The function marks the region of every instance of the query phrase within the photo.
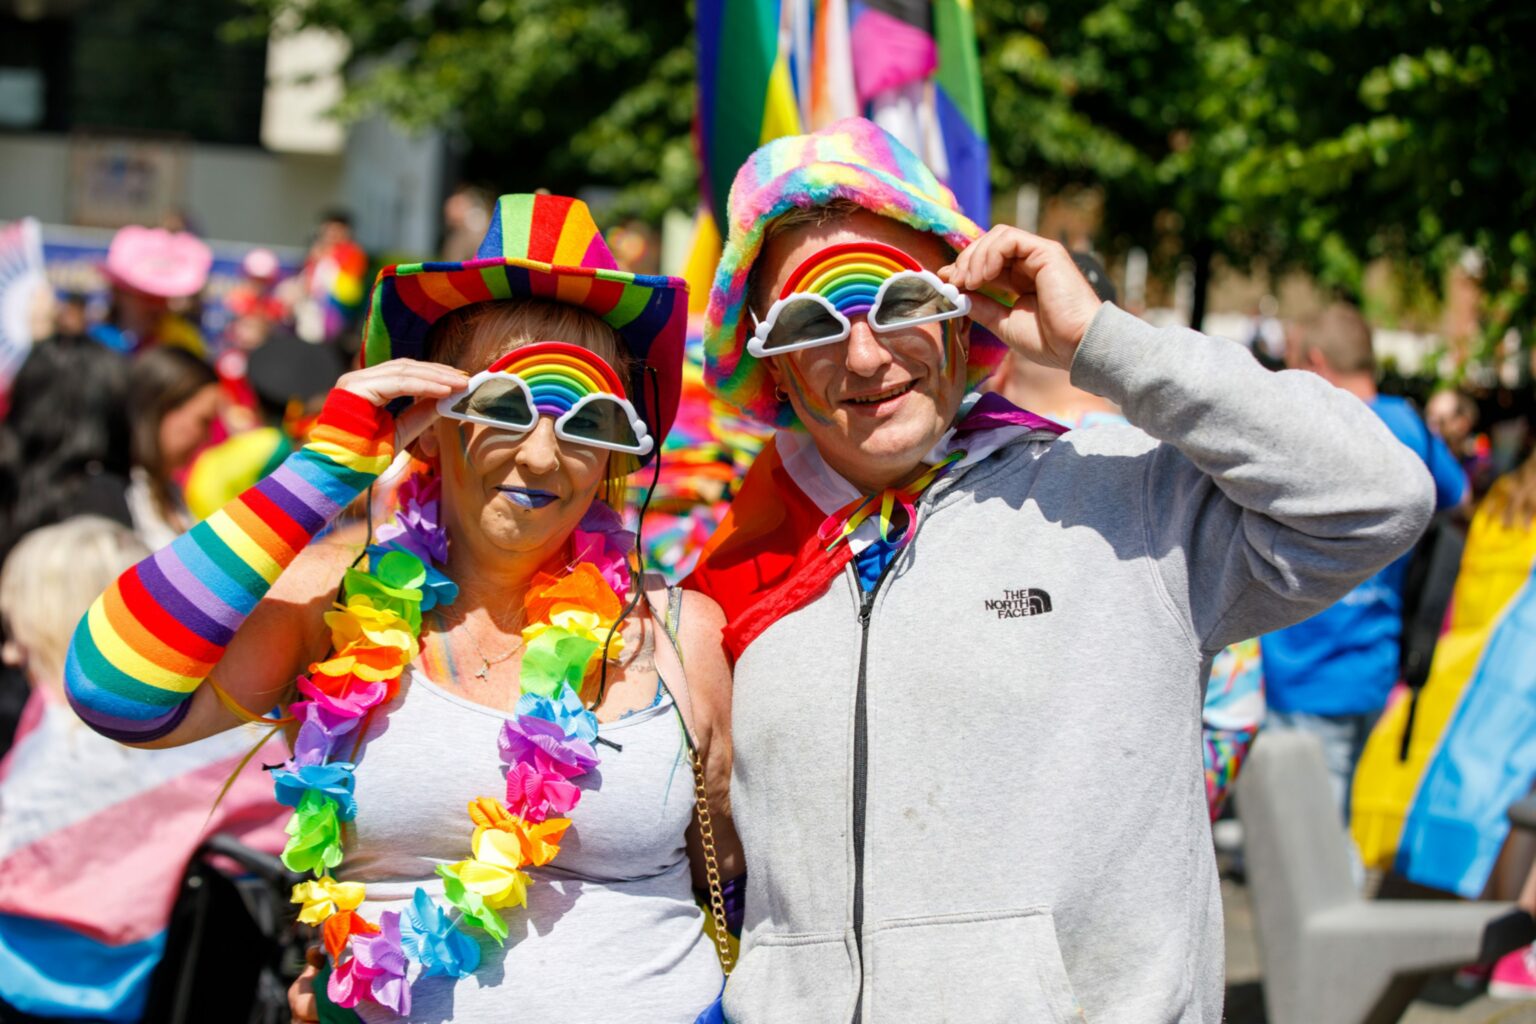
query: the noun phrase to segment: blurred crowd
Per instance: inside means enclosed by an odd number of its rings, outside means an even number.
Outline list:
[[[58,296],[13,379],[0,383],[6,415],[0,427],[0,604],[5,662],[0,686],[0,977],[30,977],[24,986],[0,980],[0,1019],[59,1019],[44,1006],[11,1006],[16,991],[54,991],[84,1019],[137,1020],[156,997],[156,966],[175,952],[168,931],[185,867],[209,835],[222,831],[267,854],[281,848],[280,813],[259,768],[284,756],[260,754],[263,733],[220,737],[174,751],[129,750],[84,729],[70,711],[61,683],[71,627],[119,571],[167,544],[278,466],[300,444],[329,387],[356,357],[371,265],[343,211],[325,214],[301,270],[285,276],[274,253],[256,248],[245,257],[243,282],[224,300],[233,316],[216,335],[203,331],[200,305],[211,259],[208,245],[186,229],[124,227],[113,240],[101,271],[111,288],[105,307],[72,293]],[[1370,405],[1434,478],[1441,515],[1431,533],[1465,554],[1429,567],[1425,551],[1413,552],[1312,620],[1223,651],[1213,668],[1206,707],[1208,789],[1215,818],[1254,738],[1266,721],[1315,733],[1324,744],[1341,820],[1354,828],[1359,876],[1381,871],[1464,896],[1500,895],[1536,906],[1526,868],[1506,853],[1507,813],[1536,780],[1519,756],[1536,687],[1532,644],[1517,614],[1536,555],[1536,455],[1530,455],[1530,426],[1495,396],[1438,386],[1421,406],[1380,390],[1370,324],[1352,306],[1336,305],[1303,322],[1283,323],[1268,309],[1247,344],[1267,366],[1317,373]],[[674,527],[659,526],[672,571],[685,570],[720,514],[758,439],[744,431],[725,444],[706,397],[690,408],[686,390],[677,441],[666,452],[708,486],[673,489],[660,501]],[[991,384],[1019,405],[1071,426],[1120,415],[1113,406],[1072,386],[1066,373],[1007,362]],[[479,190],[462,189],[445,204],[442,259],[464,260],[486,229],[490,199]],[[1472,799],[1428,809],[1422,780],[1440,772],[1487,779]],[[126,822],[147,822],[155,857],[118,856],[111,838]],[[1497,969],[1506,991],[1536,993],[1529,950]],[[1442,858],[1436,845],[1455,827],[1472,835],[1476,855]],[[66,978],[36,978],[52,956],[84,966]],[[1411,628],[1415,617],[1435,622],[1427,645]],[[84,890],[118,897],[92,897],[90,913],[76,909]],[[1484,657],[1511,642],[1520,656]]]

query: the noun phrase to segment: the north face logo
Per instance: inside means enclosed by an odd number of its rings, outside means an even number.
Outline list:
[[[1051,598],[1047,592],[1041,589],[1029,588],[1016,590],[1004,589],[1002,599],[989,599],[984,602],[985,609],[996,613],[998,619],[1033,616],[1050,612],[1052,608]]]

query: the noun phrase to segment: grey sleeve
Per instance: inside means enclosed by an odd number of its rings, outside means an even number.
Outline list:
[[[1433,510],[1433,486],[1425,466],[1362,401],[1307,371],[1267,372],[1239,344],[1180,328],[1156,328],[1107,303],[1096,316],[1076,354],[1070,375],[1074,385],[1117,402],[1130,422],[1160,442],[1146,458],[1143,514],[1149,550],[1177,615],[1185,615],[1194,640],[1205,652],[1297,622],[1324,608],[1407,550],[1426,527]]]

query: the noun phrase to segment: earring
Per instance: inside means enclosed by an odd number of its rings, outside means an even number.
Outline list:
[[[774,390],[774,395],[778,402],[783,403],[787,403],[789,400],[789,395],[781,388],[775,385]]]

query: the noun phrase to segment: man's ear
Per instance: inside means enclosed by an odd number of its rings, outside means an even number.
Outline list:
[[[764,361],[764,366],[769,374],[774,386],[778,391],[787,393],[787,388],[784,387],[784,372],[781,363],[783,356],[774,356]]]
[[[1306,351],[1305,357],[1307,369],[1326,379],[1332,379],[1333,369],[1322,352],[1316,348],[1311,348]]]

